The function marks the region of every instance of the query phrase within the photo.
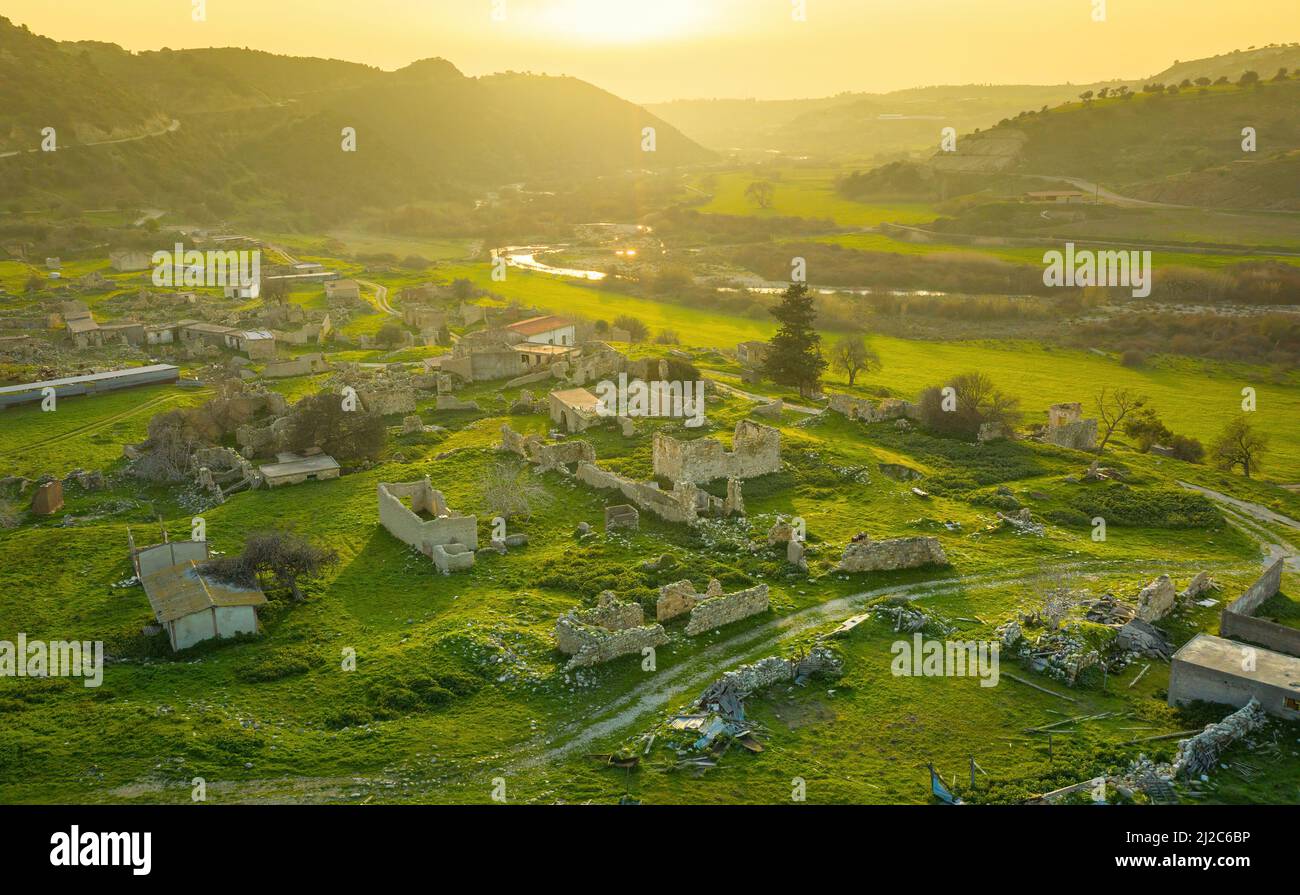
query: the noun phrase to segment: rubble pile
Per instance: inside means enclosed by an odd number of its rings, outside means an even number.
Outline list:
[[[1185,740],[1180,740],[1172,768],[1174,777],[1194,777],[1207,773],[1218,764],[1220,755],[1231,745],[1267,722],[1267,716],[1257,699],[1253,697],[1246,705],[1215,724],[1209,725],[1200,734]]]

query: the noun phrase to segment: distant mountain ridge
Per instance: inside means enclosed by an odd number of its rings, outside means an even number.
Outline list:
[[[1085,91],[1126,86],[1136,91],[1149,82],[1175,83],[1200,77],[1237,79],[1249,69],[1268,79],[1280,68],[1300,69],[1300,45],[1284,45],[1237,51],[1203,59],[1179,62],[1148,78],[1135,80],[1113,79],[1089,84],[1037,85],[956,85],[910,88],[882,94],[846,93],[832,97],[773,101],[724,99],[676,101],[645,106],[703,145],[720,152],[734,149],[828,156],[885,158],[925,150],[937,144],[939,128],[950,126],[963,133],[986,128],[1020,112],[1072,101]]]
[[[235,48],[130,53],[111,43],[51,41],[0,17],[0,154],[21,153],[0,160],[0,192],[12,197],[33,189],[60,193],[76,188],[100,201],[160,201],[166,190],[150,187],[160,177],[186,193],[227,191],[237,184],[243,195],[277,193],[301,203],[377,204],[438,197],[455,190],[479,190],[540,177],[609,173],[630,169],[659,169],[709,160],[713,155],[646,110],[580,80],[520,74],[468,78],[445,59],[424,59],[394,72],[337,60],[291,57]],[[81,144],[159,133],[175,118],[182,123],[177,133],[115,146],[76,149]],[[60,154],[26,152],[39,144],[42,127],[58,130]],[[357,152],[342,151],[343,128],[355,128]],[[654,151],[642,151],[644,129],[654,129]]]

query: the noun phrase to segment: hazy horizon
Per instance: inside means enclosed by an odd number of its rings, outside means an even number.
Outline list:
[[[105,40],[135,51],[235,46],[285,55],[332,58],[394,70],[422,58],[443,57],[472,77],[510,70],[574,76],[637,103],[710,98],[797,99],[851,92],[878,92],[948,84],[1051,84],[1146,78],[1179,61],[1279,42],[1294,24],[1293,0],[1256,0],[1249,21],[1241,21],[1237,8],[1209,0],[1109,0],[1105,22],[1093,22],[1093,0],[1062,0],[1049,7],[1038,0],[913,0],[870,10],[862,0],[806,0],[806,22],[792,19],[793,3],[771,0],[503,0],[377,0],[360,7],[343,0],[286,0],[271,7],[248,0],[208,0],[204,23],[191,19],[192,0],[64,0],[56,9],[45,0],[10,0],[0,14],[54,40]]]

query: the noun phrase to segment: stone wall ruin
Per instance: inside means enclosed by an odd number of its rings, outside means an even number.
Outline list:
[[[645,647],[653,648],[666,643],[668,638],[661,624],[644,625],[644,611],[639,604],[619,601],[613,592],[605,591],[599,596],[596,608],[584,610],[571,610],[556,621],[555,636],[558,649],[571,656],[565,670],[600,664],[627,654],[640,654]]]
[[[704,483],[722,478],[747,479],[780,471],[780,433],[777,429],[747,420],[740,420],[734,430],[732,451],[727,451],[717,439],[707,438],[680,440],[660,432],[655,432],[653,448],[654,475],[676,482]]]
[[[850,572],[887,571],[922,567],[932,565],[945,566],[949,564],[939,539],[932,537],[914,537],[875,541],[864,535],[859,535],[845,548],[838,571]]]

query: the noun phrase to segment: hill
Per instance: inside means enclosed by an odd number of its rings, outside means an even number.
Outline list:
[[[0,75],[0,123],[0,174],[0,192],[12,202],[25,196],[91,205],[159,203],[168,208],[203,205],[216,216],[234,201],[288,199],[292,207],[337,216],[360,204],[379,206],[472,194],[534,179],[664,168],[709,160],[711,154],[644,109],[576,79],[513,73],[468,79],[449,61],[429,58],[393,73],[337,60],[284,57],[240,48],[132,53],[107,43],[55,43],[0,19]],[[60,127],[59,154],[34,152],[42,126]],[[343,152],[342,133],[347,126],[356,130],[357,152]],[[655,152],[642,151],[643,128],[656,129]],[[135,142],[90,146],[110,138],[138,138]]]

